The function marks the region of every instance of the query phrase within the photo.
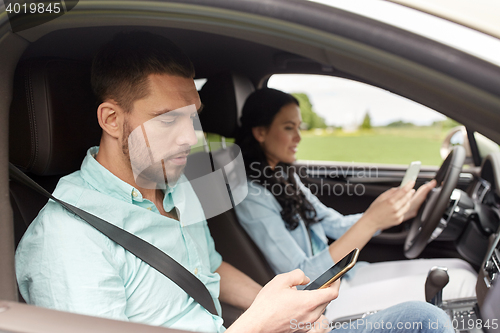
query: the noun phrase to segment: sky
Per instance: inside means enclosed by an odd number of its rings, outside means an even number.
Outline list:
[[[309,75],[281,74],[272,76],[268,83],[268,87],[278,89],[289,93],[302,92],[308,95],[314,110],[317,114],[324,118],[328,125],[347,127],[361,124],[367,110],[370,114],[372,126],[382,126],[394,121],[401,120],[419,125],[429,125],[433,122],[446,119],[446,117],[431,109],[385,90],[347,79],[317,75]]]

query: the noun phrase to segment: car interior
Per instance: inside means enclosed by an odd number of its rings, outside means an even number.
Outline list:
[[[61,177],[79,169],[88,148],[99,144],[101,131],[96,118],[97,104],[90,87],[90,67],[92,58],[101,45],[121,31],[143,30],[166,36],[179,46],[191,59],[196,69],[196,78],[207,80],[199,92],[204,107],[200,120],[204,131],[225,138],[233,138],[238,128],[238,120],[245,99],[254,90],[265,86],[270,76],[279,73],[302,73],[338,76],[378,86],[425,104],[498,141],[500,134],[490,126],[500,115],[487,112],[496,108],[483,99],[474,105],[474,91],[461,97],[469,98],[466,104],[443,89],[448,84],[455,85],[455,92],[466,89],[456,82],[433,77],[435,86],[425,86],[427,80],[386,66],[382,56],[380,64],[350,56],[346,52],[308,45],[303,41],[278,34],[251,31],[248,27],[228,28],[207,23],[191,24],[161,17],[146,24],[144,18],[132,18],[128,24],[123,17],[108,25],[83,20],[73,24],[63,22],[10,37],[12,51],[6,64],[14,64],[9,89],[0,91],[10,91],[8,134],[10,161],[51,193]],[[478,271],[477,300],[469,300],[458,305],[449,304],[450,314],[480,309],[499,272],[500,181],[500,154],[491,154],[480,160],[472,131],[468,139],[477,164],[461,171],[456,188],[476,204],[471,208],[466,206],[466,199],[451,200],[445,214],[449,227],[440,238],[429,244],[419,257],[424,258],[452,257],[465,259]],[[239,224],[233,209],[207,220],[218,251],[225,260],[263,285],[274,277],[274,273],[257,247]],[[318,196],[322,202],[344,214],[363,212],[378,195],[401,181],[406,167],[380,166],[378,175],[383,181],[365,183],[366,194],[354,200],[348,196]],[[13,220],[14,241],[16,245],[47,199],[13,180],[8,183]],[[377,235],[361,252],[360,259],[371,262],[405,259],[404,242],[410,230],[410,222]],[[346,186],[346,179],[356,180],[354,174],[333,177],[325,171],[321,172],[311,167],[303,178],[306,184],[325,182]],[[187,177],[199,177],[188,167],[203,155],[211,154],[217,165],[224,165],[230,156],[230,150],[223,148],[217,152],[198,152],[189,157],[185,173]],[[242,313],[239,309],[223,303],[223,315],[226,327]],[[417,187],[434,177],[439,168],[424,167],[417,181]],[[476,110],[481,110],[482,118],[473,116]],[[333,164],[325,165],[325,170],[333,170]],[[472,64],[483,69],[488,65]],[[487,301],[490,307],[498,306]]]

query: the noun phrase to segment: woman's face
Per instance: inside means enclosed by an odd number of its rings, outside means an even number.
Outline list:
[[[255,137],[260,144],[267,158],[269,165],[274,168],[279,162],[292,163],[296,160],[295,156],[297,151],[297,147],[301,139],[300,132],[300,125],[302,121],[299,107],[293,102],[282,107],[275,117],[272,123],[268,128],[264,127],[257,127],[252,130]]]

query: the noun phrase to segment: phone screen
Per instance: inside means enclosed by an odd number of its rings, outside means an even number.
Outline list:
[[[408,182],[416,180],[420,171],[421,163],[420,161],[415,161],[410,164],[410,165],[406,172],[404,177],[401,183],[400,187],[404,187]]]
[[[325,288],[335,281],[343,275],[353,267],[357,260],[359,252],[359,249],[356,248],[343,258],[339,261],[333,266],[305,288],[305,290],[313,290],[318,289]]]

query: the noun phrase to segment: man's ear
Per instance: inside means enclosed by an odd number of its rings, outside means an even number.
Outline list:
[[[121,135],[123,119],[121,119],[123,116],[123,112],[121,108],[116,104],[111,101],[106,101],[99,105],[97,112],[98,121],[101,128],[110,136],[118,139]]]
[[[258,127],[253,127],[252,130],[253,135],[255,138],[259,143],[263,143],[265,140],[265,139],[267,132],[267,128],[266,128],[263,126],[256,126]]]

